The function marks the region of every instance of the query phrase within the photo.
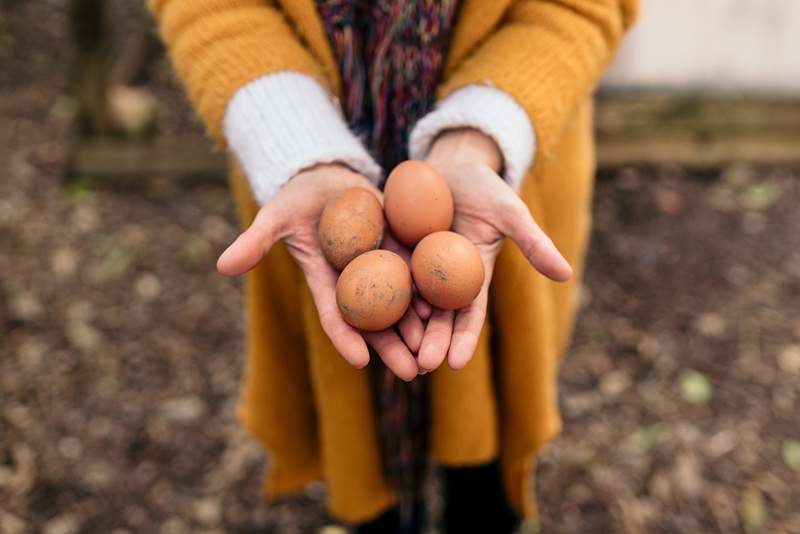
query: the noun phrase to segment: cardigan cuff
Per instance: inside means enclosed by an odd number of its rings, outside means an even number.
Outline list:
[[[289,71],[269,74],[246,84],[237,91],[227,106],[223,119],[223,129],[230,149],[239,161],[250,183],[254,196],[261,206],[266,204],[288,180],[301,170],[320,163],[342,163],[365,176],[376,184],[382,179],[382,171],[358,139],[349,129],[337,104],[312,77]]]
[[[424,159],[436,137],[445,130],[463,127],[476,128],[494,139],[501,151],[504,161],[504,177],[513,189],[518,190],[520,185],[534,158],[536,145],[535,133],[526,111],[508,93],[490,86],[470,85],[456,91],[437,104],[436,109],[424,117],[414,126],[409,139],[409,152],[412,159]]]

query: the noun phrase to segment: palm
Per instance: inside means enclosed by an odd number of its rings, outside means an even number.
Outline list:
[[[345,322],[339,312],[335,296],[335,290],[338,274],[329,264],[322,254],[318,239],[318,224],[323,207],[340,192],[350,187],[359,186],[372,190],[380,200],[381,195],[367,179],[338,165],[324,166],[300,173],[287,183],[259,212],[251,225],[220,257],[218,267],[223,274],[240,275],[256,266],[277,240],[283,240],[288,251],[303,272],[315,303],[322,327],[339,353],[352,365],[361,368],[369,362],[369,354],[365,341],[372,345],[390,369],[401,378],[410,381],[417,373],[417,365],[407,346],[392,328],[379,332],[359,332]],[[400,322],[399,329],[411,346],[421,338],[423,326],[419,317],[412,309]]]
[[[552,243],[534,221],[527,208],[515,192],[488,166],[480,164],[435,165],[445,178],[453,195],[455,207],[453,230],[467,238],[476,245],[484,264],[485,272],[484,284],[475,300],[466,308],[452,312],[435,309],[424,337],[419,359],[420,367],[427,370],[434,369],[440,365],[446,354],[451,367],[459,369],[466,365],[474,353],[485,318],[488,301],[488,291],[496,259],[504,239],[508,237],[515,241],[535,268],[553,280],[567,280],[571,274],[571,269]],[[435,349],[432,342],[425,341],[436,339]],[[429,333],[433,328],[435,335]]]

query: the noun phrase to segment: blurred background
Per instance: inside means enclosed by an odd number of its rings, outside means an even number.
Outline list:
[[[215,274],[214,258],[237,233],[221,155],[212,152],[172,75],[142,2],[127,0],[0,0],[0,533],[251,532],[310,533],[330,522],[324,511],[325,488],[315,484],[297,498],[270,504],[259,499],[261,475],[270,462],[233,419],[243,351],[240,283]],[[643,17],[606,78],[597,99],[598,167],[594,234],[575,338],[561,372],[562,435],[543,454],[536,479],[543,532],[738,532],[800,533],[800,52],[800,4],[794,0],[643,0]]]

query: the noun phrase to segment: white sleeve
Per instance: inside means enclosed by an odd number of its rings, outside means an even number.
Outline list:
[[[248,178],[255,197],[261,205],[267,203],[286,182],[299,171],[315,164],[341,162],[378,184],[382,176],[382,170],[369,154],[360,141],[349,129],[335,100],[310,76],[293,72],[280,72],[264,76],[245,85],[236,92],[227,107],[223,119],[223,129],[229,148],[238,159]]]
[[[424,159],[437,135],[445,130],[462,127],[471,127],[479,130],[493,138],[500,149],[504,160],[504,178],[517,191],[534,158],[536,145],[535,131],[525,110],[507,93],[494,87],[481,85],[470,85],[456,91],[437,104],[434,110],[417,122],[411,133],[409,141],[409,151],[412,159]]]

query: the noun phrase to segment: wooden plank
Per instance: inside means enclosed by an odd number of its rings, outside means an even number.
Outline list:
[[[597,162],[599,168],[611,168],[629,165],[641,165],[678,164],[686,167],[706,169],[718,167],[735,162],[743,162],[758,165],[775,165],[800,166],[800,143],[787,141],[748,139],[716,139],[700,141],[685,138],[671,139],[667,137],[654,136],[635,139],[609,139],[599,138],[597,146]]]
[[[788,98],[752,98],[734,95],[701,95],[651,92],[639,93],[603,93],[597,97],[595,123],[598,145],[598,166],[616,166],[628,164],[651,164],[674,163],[692,167],[713,167],[736,161],[758,164],[794,165],[800,164],[800,100]]]
[[[203,137],[192,137],[164,141],[144,142],[100,140],[80,143],[71,168],[71,174],[100,177],[155,175],[166,176],[197,175],[217,175],[224,176],[227,172],[227,163],[224,154],[213,150],[210,142]]]
[[[744,97],[679,95],[660,93],[600,94],[597,100],[596,119],[598,166],[613,167],[636,164],[678,164],[690,167],[708,168],[736,162],[771,165],[800,165],[800,100],[784,99],[749,99]],[[75,155],[72,174],[102,177],[155,175],[166,176],[197,175],[225,175],[227,168],[225,155],[214,151],[210,142],[201,136],[148,142],[119,140],[84,141],[80,144]]]

